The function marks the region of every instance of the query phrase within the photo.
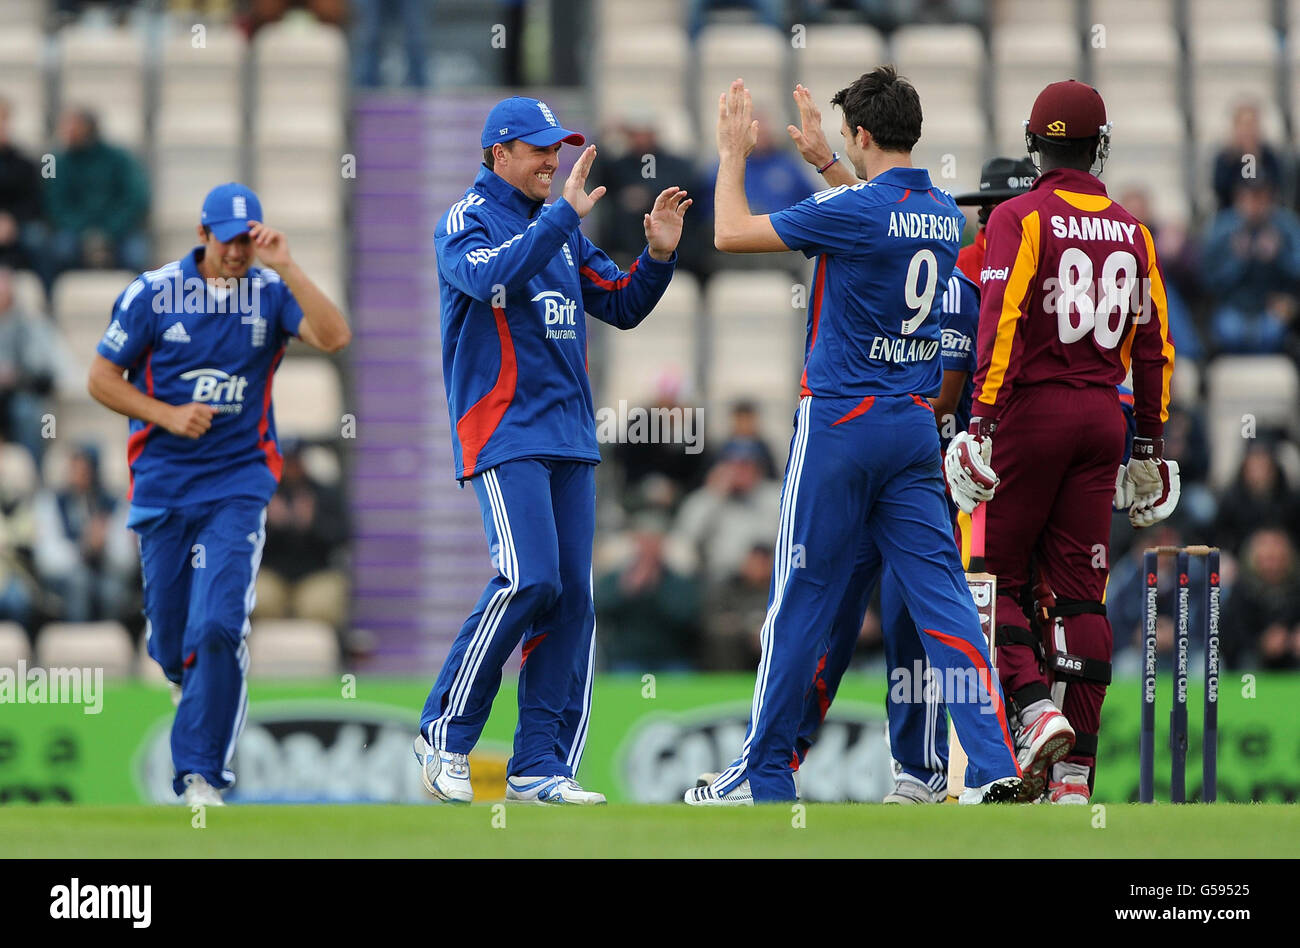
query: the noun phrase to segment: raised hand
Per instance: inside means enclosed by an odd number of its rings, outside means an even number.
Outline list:
[[[249,232],[256,255],[266,266],[276,270],[289,264],[291,260],[287,239],[284,234],[268,227],[259,221],[250,221]]]
[[[586,216],[607,190],[604,186],[597,187],[589,195],[584,191],[588,176],[596,155],[595,145],[589,145],[583,152],[573,167],[563,187],[562,196],[574,209],[581,218]]]
[[[681,236],[685,212],[693,202],[684,189],[674,186],[663,190],[656,199],[651,211],[645,214],[643,224],[650,255],[657,260],[668,260],[678,244]]]
[[[732,156],[747,157],[756,146],[758,122],[753,119],[753,106],[750,92],[744,85],[743,79],[738,78],[732,82],[728,90],[720,96],[717,130],[717,144],[720,157],[724,158]]]
[[[797,128],[793,125],[787,126],[787,131],[797,147],[802,158],[816,168],[824,167],[831,159],[833,154],[822,125],[822,115],[810,91],[800,84],[795,87],[793,95],[800,117],[802,128]]]

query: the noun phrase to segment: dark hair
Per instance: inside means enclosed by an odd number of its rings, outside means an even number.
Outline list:
[[[494,165],[495,161],[493,153],[493,149],[491,146],[483,150],[483,164],[485,165],[490,169],[494,169]]]
[[[842,110],[851,135],[855,136],[859,126],[870,133],[875,144],[884,151],[910,152],[921,136],[922,112],[919,97],[914,87],[904,78],[899,76],[893,66],[883,65],[860,77],[849,86],[837,92],[831,100],[832,106],[839,106]]]
[[[1034,136],[1034,144],[1040,156],[1040,165],[1044,171],[1053,168],[1069,168],[1085,171],[1090,170],[1096,159],[1099,142],[1099,136],[1085,138],[1052,140],[1039,136]]]

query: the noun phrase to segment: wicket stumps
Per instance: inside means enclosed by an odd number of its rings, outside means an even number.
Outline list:
[[[1217,797],[1217,710],[1219,670],[1220,552],[1216,546],[1193,545],[1180,547],[1154,547],[1144,550],[1143,565],[1145,584],[1142,610],[1143,624],[1143,666],[1140,749],[1139,802],[1149,803],[1154,801],[1155,700],[1156,693],[1159,556],[1174,555],[1178,583],[1175,610],[1174,677],[1173,704],[1170,717],[1171,783],[1171,803],[1186,803],[1185,773],[1188,742],[1187,690],[1189,669],[1190,580],[1189,569],[1191,556],[1203,557],[1206,564],[1205,592],[1203,621],[1205,641],[1205,680],[1202,751],[1203,771],[1202,802],[1214,802]]]

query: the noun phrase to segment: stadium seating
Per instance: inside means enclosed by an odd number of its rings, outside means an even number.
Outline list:
[[[317,677],[336,674],[339,668],[340,650],[336,634],[328,624],[314,620],[283,619],[279,620],[261,620],[253,624],[248,640],[250,656],[249,678],[272,678]]]
[[[35,492],[39,484],[38,473],[31,455],[26,448],[15,443],[0,442],[0,501],[7,503],[17,499],[31,497]]]
[[[1028,118],[1035,98],[1048,83],[1080,74],[1082,39],[1072,25],[1072,18],[1061,19],[1008,23],[995,32],[992,37],[994,102],[993,106],[996,147],[1003,154],[1018,155],[1024,152],[1024,120]]]
[[[1296,406],[1300,401],[1300,383],[1294,363],[1286,356],[1223,356],[1210,363],[1207,371],[1208,433],[1209,442],[1213,447],[1210,476],[1211,486],[1220,489],[1230,484],[1235,475],[1245,448],[1245,439],[1268,429],[1281,427],[1295,434]]]
[[[691,274],[678,270],[651,316],[633,332],[624,332],[589,320],[589,334],[593,351],[603,348],[603,364],[593,364],[592,373],[606,382],[604,403],[614,409],[618,398],[628,399],[630,405],[647,405],[665,375],[691,380],[693,376],[695,353],[699,351],[700,327],[700,293],[698,283]]]
[[[126,28],[112,29],[71,25],[58,34],[60,58],[60,107],[87,106],[98,115],[101,135],[110,142],[142,153],[145,145],[145,76],[146,50],[144,40],[138,33]]]
[[[15,303],[20,310],[32,315],[48,315],[50,310],[43,285],[38,276],[30,271],[16,271],[12,273]]]
[[[1091,0],[1089,11],[1090,24],[1100,24],[1106,26],[1108,36],[1113,36],[1115,28],[1131,26],[1143,30],[1153,27],[1158,29],[1172,24],[1175,0]]]
[[[793,289],[795,282],[787,271],[721,272],[710,281],[706,298],[710,337],[710,361],[707,376],[711,414],[706,420],[710,437],[725,437],[728,404],[741,397],[758,399],[764,434],[779,456],[790,436],[790,416],[798,396],[807,308],[794,306]]]
[[[342,393],[337,371],[330,360],[318,357],[305,357],[282,362],[276,373],[274,396],[276,427],[280,437],[294,437],[306,440],[330,440],[339,437],[342,411]]]
[[[734,25],[707,25],[698,39],[700,83],[697,92],[697,109],[703,133],[711,130],[716,122],[719,95],[726,90],[734,79],[743,78],[751,92],[757,118],[782,128],[792,116],[793,104],[785,79],[787,58],[791,48],[788,35],[769,27],[748,24]],[[701,133],[699,144],[702,159],[711,160],[717,156],[714,135]]]
[[[122,678],[131,676],[135,663],[135,652],[130,636],[120,623],[108,621],[81,623],[52,622],[45,625],[39,632],[36,642],[36,662],[43,667],[85,667],[102,668],[105,678]]]
[[[47,143],[46,119],[47,99],[45,77],[41,64],[44,43],[42,34],[33,26],[3,24],[0,28],[0,96],[7,100],[11,106],[10,133],[15,144],[33,150],[43,150]],[[0,9],[7,9],[7,5],[0,5]]]
[[[29,662],[31,656],[29,639],[21,625],[13,622],[0,622],[0,668],[15,668],[19,661]]]
[[[603,128],[631,113],[652,115],[664,146],[678,152],[693,153],[698,145],[685,109],[689,48],[684,31],[676,25],[638,25],[637,30],[603,31],[597,36],[592,65],[601,79],[594,89],[597,101],[597,116]],[[653,74],[654,81],[646,81]]]
[[[793,80],[810,88],[823,115],[823,126],[834,149],[839,147],[840,112],[829,105],[833,95],[876,64],[886,61],[888,57],[885,41],[877,30],[867,25],[839,24],[835,25],[810,25],[807,29],[804,48],[793,50]],[[791,123],[797,118],[791,98],[792,86],[785,90],[782,105]]]

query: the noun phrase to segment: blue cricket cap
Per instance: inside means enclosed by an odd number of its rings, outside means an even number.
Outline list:
[[[210,228],[219,241],[228,242],[248,230],[249,221],[262,221],[262,207],[256,194],[249,188],[239,183],[231,182],[214,187],[206,197],[202,205],[201,224]]]
[[[583,135],[561,127],[549,107],[543,102],[531,98],[516,96],[501,100],[488,114],[481,137],[481,146],[486,149],[497,143],[503,143],[517,139],[531,145],[546,147],[562,142],[580,146],[586,142]]]

